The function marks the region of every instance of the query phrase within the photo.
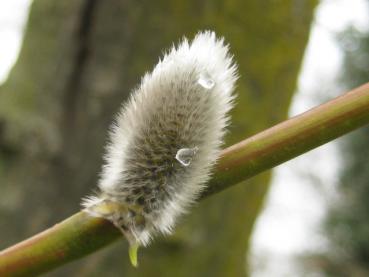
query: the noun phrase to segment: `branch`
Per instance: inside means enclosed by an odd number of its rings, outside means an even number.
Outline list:
[[[211,181],[207,190],[203,193],[202,198],[221,191],[244,180],[284,162],[369,123],[369,83],[368,83],[343,95],[298,116],[292,118],[236,144],[224,150],[215,170],[214,177]],[[79,212],[62,222],[39,234],[0,252],[0,276],[31,276],[51,270],[68,262],[87,255],[113,242],[122,236],[111,223],[101,219],[90,217],[83,212]]]

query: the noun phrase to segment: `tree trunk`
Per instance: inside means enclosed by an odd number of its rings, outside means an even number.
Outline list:
[[[0,182],[2,192],[0,196],[0,214],[1,246],[4,247],[33,234],[61,220],[79,209],[80,199],[95,189],[108,128],[114,115],[145,72],[152,69],[161,53],[184,35],[191,38],[199,30],[210,29],[225,37],[238,64],[241,77],[237,86],[237,105],[232,114],[232,124],[226,140],[229,144],[263,129],[285,118],[295,85],[316,0],[262,1],[258,0],[202,1],[177,1],[90,0],[58,1],[34,0],[20,56],[7,81],[0,89]],[[246,252],[253,224],[262,205],[270,178],[269,172],[250,180],[247,185],[239,185],[199,203],[179,223],[173,236],[157,240],[150,246],[140,252],[140,268],[134,269],[129,265],[126,246],[119,243],[88,258],[56,271],[48,276],[161,276],[242,276],[246,274]]]

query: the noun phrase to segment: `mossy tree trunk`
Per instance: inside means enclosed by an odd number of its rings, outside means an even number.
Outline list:
[[[152,68],[162,51],[184,35],[191,37],[200,29],[210,29],[225,37],[239,65],[241,77],[238,83],[238,98],[227,140],[229,144],[263,129],[285,118],[297,77],[316,0],[261,1],[257,0],[205,1],[132,1],[92,0],[58,1],[34,0],[20,56],[6,83],[0,88],[0,182],[2,192],[0,196],[0,227],[2,239],[0,245],[4,247],[45,228],[79,209],[80,198],[95,188],[108,127],[114,114],[144,73]],[[103,276],[119,276],[188,276],[243,276],[246,271],[246,252],[253,224],[262,205],[270,178],[269,172],[251,180],[247,186],[237,186],[203,201],[191,210],[191,214],[183,217],[172,237],[155,241],[151,246],[141,252],[139,269],[132,269],[128,262],[126,246],[118,244],[79,262],[50,274],[54,276]]]

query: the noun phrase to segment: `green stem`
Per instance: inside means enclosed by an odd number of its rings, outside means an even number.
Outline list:
[[[261,172],[274,167],[322,145],[369,123],[369,82],[326,103],[316,107],[302,114],[287,120],[223,150],[221,157],[216,170],[215,175],[203,197],[220,191],[226,188],[256,175]]]
[[[369,123],[369,83],[305,113],[290,119],[234,145],[224,150],[216,168],[214,177],[202,197],[208,196],[273,167]],[[87,255],[105,246],[121,237],[120,232],[111,224],[105,220],[89,217],[84,212],[79,212],[66,220],[29,239],[0,252],[0,276],[33,276],[51,270],[68,262]]]
[[[48,271],[93,252],[121,237],[121,233],[109,222],[102,219],[90,217],[86,213],[80,212],[57,224],[43,232],[36,235],[1,252],[0,253],[0,276],[4,277],[7,276],[34,276]]]

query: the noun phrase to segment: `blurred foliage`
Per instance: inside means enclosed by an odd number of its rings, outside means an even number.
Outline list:
[[[115,113],[145,72],[151,69],[164,49],[185,35],[191,38],[199,29],[211,29],[226,39],[239,66],[241,77],[237,85],[238,100],[232,115],[232,124],[226,143],[230,144],[266,128],[285,118],[294,89],[307,38],[316,0],[232,0],[150,1],[86,0],[64,1],[34,0],[31,11],[20,56],[7,81],[0,89],[0,183],[2,193],[0,197],[0,217],[1,247],[7,246],[49,226],[78,210],[80,199],[96,187],[107,130]],[[129,264],[126,245],[117,244],[89,258],[59,270],[49,275],[58,276],[118,276],[117,272],[126,276],[243,276],[246,270],[246,252],[253,224],[261,208],[271,175],[265,172],[249,181],[247,186],[237,186],[199,203],[179,224],[173,236],[156,241],[141,252],[140,267],[134,270]]]
[[[369,158],[369,127],[365,127],[354,132],[342,139],[339,147],[342,158],[341,170],[338,174],[337,199],[331,204],[324,222],[324,231],[329,243],[329,247],[326,252],[309,257],[310,264],[315,270],[322,271],[325,276],[352,276],[359,277],[369,276]],[[340,77],[342,85],[347,89],[351,89],[369,81],[369,31],[360,31],[350,26],[336,37],[344,55],[343,64],[343,70]]]

